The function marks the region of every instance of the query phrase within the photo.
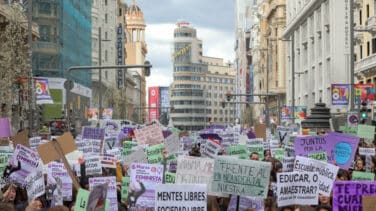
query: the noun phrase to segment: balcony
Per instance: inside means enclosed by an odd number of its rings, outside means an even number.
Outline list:
[[[364,37],[364,33],[362,32],[354,32],[355,44],[357,45],[363,43]]]
[[[371,16],[373,17],[369,17],[366,22],[366,29],[369,31],[373,34],[375,34],[376,32],[376,16]]]
[[[376,54],[374,54],[370,56],[363,59],[359,61],[355,62],[354,66],[354,70],[355,74],[365,74],[370,71],[371,71],[376,68]]]

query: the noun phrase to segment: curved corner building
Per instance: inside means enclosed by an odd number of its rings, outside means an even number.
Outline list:
[[[207,127],[210,123],[221,124],[226,124],[234,121],[233,116],[234,112],[232,106],[226,106],[226,108],[221,108],[221,100],[225,98],[225,92],[234,90],[234,74],[233,65],[229,64],[224,64],[223,59],[211,57],[202,56],[202,41],[198,39],[196,29],[190,27],[188,23],[184,22],[179,22],[174,32],[174,47],[172,55],[173,65],[173,82],[170,88],[170,103],[172,107],[170,116],[174,124],[174,126],[182,130],[187,130],[196,131]]]

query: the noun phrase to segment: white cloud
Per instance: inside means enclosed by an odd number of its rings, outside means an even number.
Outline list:
[[[154,86],[169,86],[172,82],[173,69],[171,56],[173,44],[173,32],[176,26],[174,23],[154,24],[148,24],[147,23],[146,32],[146,41],[148,48],[147,58],[152,63],[153,67],[151,70],[151,76],[147,78],[147,87]],[[198,39],[201,39],[203,43],[204,56],[223,58],[225,62],[229,61],[233,61],[234,57],[233,45],[234,43],[234,35],[230,32],[222,31],[214,28],[196,27],[193,25],[197,30]]]

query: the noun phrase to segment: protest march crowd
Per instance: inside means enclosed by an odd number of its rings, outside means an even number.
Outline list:
[[[166,128],[156,123],[144,126],[126,125],[120,120],[101,120],[98,127],[83,126],[82,133],[74,137],[68,132],[58,137],[28,137],[28,131],[21,131],[13,136],[7,131],[0,131],[0,170],[3,174],[0,195],[0,210],[22,210],[35,211],[44,210],[63,211],[68,210],[83,211],[102,210],[204,211],[240,210],[245,211],[277,210],[284,211],[345,211],[376,210],[375,153],[374,126],[360,125],[354,131],[342,126],[342,131],[329,131],[318,133],[301,134],[296,128],[279,126],[272,132],[263,125],[256,125],[251,128],[243,128],[239,125],[231,126],[215,126],[196,132],[180,131],[175,128]]]

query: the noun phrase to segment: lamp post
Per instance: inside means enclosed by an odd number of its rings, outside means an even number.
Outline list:
[[[70,111],[69,113],[70,90],[73,89],[73,85],[74,85],[73,81],[71,81],[70,77],[70,73],[71,71],[84,70],[89,71],[99,69],[97,70],[105,69],[114,70],[119,69],[123,69],[127,70],[127,68],[145,68],[145,70],[149,71],[149,70],[152,66],[149,61],[145,61],[144,65],[122,65],[102,66],[74,66],[70,67],[66,70],[67,80],[64,84],[64,88],[66,89],[66,119],[68,132],[70,129]]]

